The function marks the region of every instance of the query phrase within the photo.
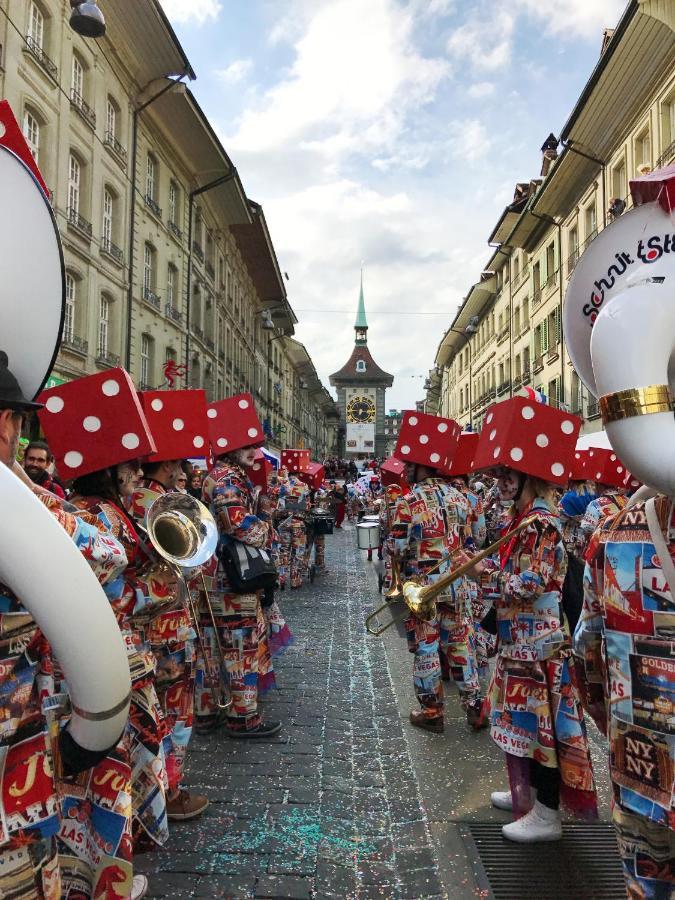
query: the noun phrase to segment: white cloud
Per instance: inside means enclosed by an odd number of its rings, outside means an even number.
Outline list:
[[[226,68],[217,69],[215,73],[219,80],[227,84],[236,84],[240,82],[248,76],[253,66],[252,60],[248,59],[238,59],[229,64]]]
[[[485,81],[477,82],[469,86],[467,90],[467,94],[474,99],[482,99],[491,96],[495,93],[496,88],[494,83]]]
[[[475,16],[454,30],[447,42],[447,52],[453,60],[466,63],[475,71],[497,72],[508,67],[511,61],[512,39],[515,24],[513,15],[502,10],[493,14],[488,26],[485,17],[479,9]]]
[[[574,35],[589,39],[597,38],[599,50],[603,28],[615,26],[626,4],[626,0],[568,0],[562,3],[557,0],[514,0],[513,7],[543,22],[547,33],[557,35]]]
[[[217,21],[223,5],[217,0],[161,0],[164,10],[172,23],[204,25],[208,21]]]

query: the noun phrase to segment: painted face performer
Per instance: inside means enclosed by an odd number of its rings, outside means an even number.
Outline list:
[[[204,480],[203,497],[218,524],[221,544],[241,544],[265,550],[270,540],[271,521],[267,512],[259,511],[256,515],[254,488],[247,474],[255,462],[256,450],[262,443],[263,431],[250,394],[243,394],[211,404],[208,409],[210,442],[215,464]],[[226,673],[232,705],[227,713],[226,731],[230,737],[245,738],[265,737],[280,731],[281,722],[263,721],[258,706],[260,675],[271,670],[266,637],[266,625],[261,606],[261,592],[236,594],[227,577],[223,563],[219,557],[211,572],[211,600],[225,657]],[[205,672],[199,674],[196,702],[197,719],[201,729],[217,723]],[[215,658],[215,638],[212,625],[205,623],[204,631]]]
[[[624,486],[626,475],[626,467],[613,451],[602,448],[590,448],[587,453],[586,464],[589,479],[595,482],[597,496],[587,505],[580,527],[587,544],[595,529],[626,506],[628,499]]]
[[[395,505],[388,545],[400,559],[402,575],[420,577],[423,584],[432,584],[451,567],[450,561],[439,562],[452,551],[462,551],[470,532],[471,508],[468,500],[441,476],[439,469],[456,450],[460,427],[454,421],[415,412],[405,412],[395,455],[406,463],[406,481],[413,487]],[[481,713],[474,630],[470,599],[471,591],[468,579],[461,578],[440,595],[434,618],[429,622],[412,614],[406,621],[409,650],[415,654],[413,673],[415,692],[421,708],[410,713],[412,725],[437,733],[444,732],[444,700],[438,647],[443,647],[471,727],[480,727]]]
[[[165,605],[147,610],[144,634],[156,659],[156,689],[169,732],[164,741],[164,746],[169,787],[166,812],[169,820],[181,821],[197,817],[208,807],[208,799],[202,795],[192,794],[181,786],[187,750],[193,728],[195,677],[195,633],[182,585],[174,579],[173,588],[167,592]],[[143,527],[147,526],[146,516],[153,502],[175,487],[182,472],[182,460],[192,455],[203,454],[207,445],[206,395],[200,390],[140,392],[139,397],[157,448],[143,463],[144,478],[127,501],[127,507],[132,517]]]
[[[510,528],[526,521],[530,523],[500,547],[501,585],[496,604],[498,632],[498,657],[489,693],[491,736],[505,752],[511,790],[491,794],[494,807],[528,814],[503,828],[505,838],[521,842],[558,840],[561,836],[560,802],[574,811],[591,815],[596,812],[595,790],[583,717],[573,677],[570,641],[562,625],[560,607],[566,560],[559,519],[554,502],[554,484],[565,484],[581,420],[521,396],[489,407],[474,459],[475,469],[496,471],[501,499],[513,501],[514,514]]]
[[[307,539],[306,521],[310,505],[310,491],[306,483],[299,477],[299,473],[308,473],[311,462],[311,454],[309,450],[299,449],[286,449],[282,451],[281,465],[288,473],[287,481],[280,488],[277,512],[280,518],[279,531],[281,543],[281,561],[280,574],[282,586],[288,583],[292,589],[300,588],[307,573],[306,557]]]
[[[125,733],[113,751],[92,770],[61,786],[60,799],[64,819],[70,824],[61,831],[59,842],[64,894],[81,886],[83,878],[97,897],[109,879],[127,871],[130,879],[133,850],[150,844],[163,845],[168,838],[166,811],[166,775],[162,742],[167,730],[155,690],[155,658],[133,617],[157,604],[163,604],[176,579],[158,559],[149,557],[124,509],[124,502],[132,495],[142,475],[139,458],[154,452],[155,446],[133,384],[124,369],[114,369],[63,384],[40,395],[46,407],[39,413],[42,427],[53,448],[61,471],[72,483],[72,503],[96,517],[124,548],[128,562],[126,569],[106,584],[105,589],[125,642],[132,682],[130,717]],[[106,866],[100,864],[97,848],[109,843],[113,832],[117,836]],[[83,409],[93,413],[83,418]],[[96,785],[107,785],[103,792]],[[106,832],[99,831],[104,821]]]
[[[675,446],[673,369],[675,324],[675,254],[662,252],[666,240],[671,248],[673,180],[671,175],[669,193],[657,179],[665,209],[655,202],[636,207],[605,230],[580,259],[581,273],[574,272],[565,300],[565,331],[568,350],[577,371],[591,393],[599,398],[605,428],[613,449],[634,476],[658,494],[654,498],[628,506],[606,520],[593,535],[587,550],[584,608],[575,636],[575,649],[585,665],[587,708],[609,740],[609,764],[614,796],[613,813],[629,898],[665,900],[675,892],[675,722]],[[592,328],[584,322],[583,310],[600,266],[620,250],[629,254],[634,264],[605,300]],[[639,178],[631,184],[636,203],[652,183]]]

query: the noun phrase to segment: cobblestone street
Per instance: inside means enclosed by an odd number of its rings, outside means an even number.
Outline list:
[[[504,784],[503,761],[486,733],[470,734],[450,685],[445,736],[416,732],[406,722],[412,699],[411,664],[402,636],[391,628],[385,641],[367,635],[363,618],[378,600],[375,573],[356,549],[352,527],[327,539],[328,575],[300,590],[281,594],[282,608],[295,634],[295,643],[276,664],[279,688],[264,700],[265,715],[285,722],[280,736],[265,742],[236,742],[220,734],[194,738],[190,750],[189,784],[208,795],[212,804],[201,820],[174,826],[167,850],[137,860],[137,870],[149,874],[152,897],[421,898],[479,896],[456,822],[461,820],[508,821],[508,815],[489,809],[489,791]]]

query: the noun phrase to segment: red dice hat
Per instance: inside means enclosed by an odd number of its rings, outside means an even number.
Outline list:
[[[627,470],[624,478],[623,487],[627,490],[632,492],[636,490],[642,486],[642,482],[634,476]]]
[[[139,394],[143,408],[157,446],[157,452],[148,456],[148,462],[153,463],[168,460],[180,460],[192,457],[202,457],[208,454],[208,422],[206,414],[206,396],[202,389],[176,390],[146,391]]]
[[[299,473],[308,472],[308,467],[311,461],[311,451],[308,449],[291,449],[282,449],[281,458],[281,466],[287,468],[289,473]]]
[[[274,468],[261,449],[257,449],[255,455],[254,463],[247,471],[248,476],[255,486],[259,487],[266,493],[269,483],[269,477]]]
[[[576,448],[576,440],[582,423],[579,418],[542,403],[532,402],[529,398],[518,396],[493,404],[488,408],[474,459],[474,471],[503,467],[508,467],[551,483],[566,484]]]
[[[414,411],[405,411],[401,424],[395,454],[398,459],[434,468],[440,468],[447,464],[456,451],[461,429],[460,425],[453,420]]]
[[[325,467],[318,462],[310,461],[307,471],[299,473],[299,477],[309,486],[314,489],[319,489],[324,482],[325,476]]]
[[[473,471],[473,462],[478,444],[479,436],[477,433],[469,432],[460,433],[458,446],[447,467],[441,467],[441,471],[448,476],[465,476]]]
[[[247,392],[209,404],[207,411],[210,439],[213,456],[217,457],[235,450],[263,444],[264,435],[263,429],[258,417],[252,396]]]
[[[611,449],[594,447],[588,449],[587,472],[587,478],[600,484],[618,487],[623,487],[627,469],[617,455]]]
[[[382,463],[380,467],[380,473],[381,481],[383,486],[396,485],[403,487],[407,487],[407,483],[405,479],[405,464],[394,456],[391,456]]]
[[[156,452],[156,446],[132,380],[124,369],[116,368],[70,381],[41,392],[38,399],[45,407],[38,412],[41,425],[58,466],[60,477],[68,480]]]
[[[587,449],[576,449],[573,456],[569,472],[569,479],[576,481],[585,481],[590,478],[589,471],[589,460],[588,456],[589,452]]]

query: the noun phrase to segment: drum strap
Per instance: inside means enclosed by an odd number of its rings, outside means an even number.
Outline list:
[[[675,602],[675,566],[671,557],[670,552],[662,531],[655,505],[655,498],[653,497],[646,501],[645,506],[646,516],[651,538],[661,565],[662,570],[670,588],[671,596]],[[669,516],[668,527],[670,523],[670,517],[672,513],[672,503],[669,508]]]

